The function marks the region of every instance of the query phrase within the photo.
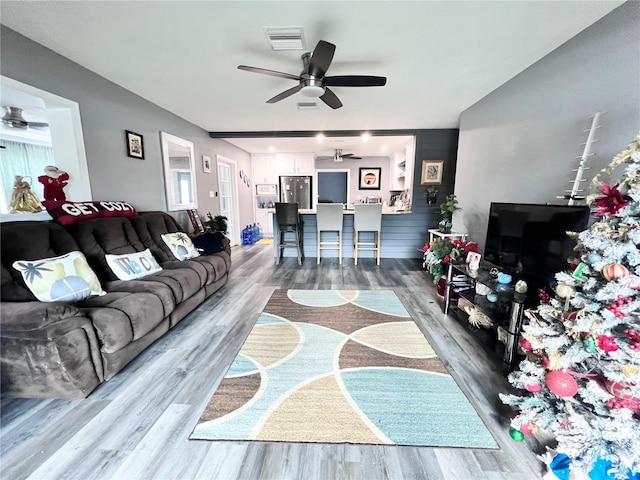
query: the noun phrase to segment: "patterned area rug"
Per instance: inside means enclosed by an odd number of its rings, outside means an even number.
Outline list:
[[[470,403],[451,377],[393,291],[276,290],[203,413],[190,438],[204,440],[250,440],[296,442],[376,444],[486,448],[497,448],[496,443]]]

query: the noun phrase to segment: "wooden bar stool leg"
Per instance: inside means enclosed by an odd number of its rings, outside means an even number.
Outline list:
[[[381,249],[380,240],[380,231],[376,232],[375,233],[375,243],[377,259],[377,264],[379,267],[380,263],[380,247]]]
[[[321,232],[319,229],[317,232],[317,265],[321,264],[320,263],[321,247],[320,249],[321,236]]]
[[[340,231],[338,231],[338,240],[339,260],[339,264],[342,265],[342,232]]]
[[[358,230],[354,231],[354,265],[357,265],[358,261]]]
[[[302,266],[302,253],[301,248],[300,233],[298,229],[296,228],[295,232],[296,238],[296,244],[298,256],[298,264]]]

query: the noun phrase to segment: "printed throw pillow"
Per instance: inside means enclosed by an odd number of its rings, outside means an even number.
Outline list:
[[[182,232],[178,232],[176,233],[165,234],[161,235],[162,239],[169,248],[174,256],[181,261],[199,256],[199,254],[188,235]]]
[[[118,279],[123,280],[130,280],[140,278],[162,270],[162,269],[148,248],[144,251],[135,253],[118,255],[106,254],[105,256],[107,263]]]
[[[65,201],[61,202],[51,201],[45,201],[44,204],[48,212],[55,221],[63,225],[67,225],[82,221],[96,218],[115,217],[135,217],[139,214],[132,205],[126,202],[116,201],[93,201],[79,202]]]
[[[99,296],[107,294],[102,289],[98,278],[88,264],[84,255],[78,251],[74,251],[67,254],[55,257],[32,261],[17,261],[12,264],[13,268],[20,272],[27,286],[38,300],[45,302],[77,302],[92,296]]]

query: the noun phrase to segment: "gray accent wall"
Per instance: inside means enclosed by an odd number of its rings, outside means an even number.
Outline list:
[[[579,34],[462,113],[455,188],[462,210],[454,214],[454,230],[469,232],[472,239],[484,245],[490,202],[503,202],[567,204],[566,200],[555,199],[571,187],[578,161],[575,157],[581,155],[591,121],[590,117],[597,111],[606,112],[601,118],[601,124],[593,150],[596,154],[586,164],[592,168],[585,175],[589,182],[599,170],[607,166],[613,157],[630,143],[640,128],[640,2],[631,1],[624,4]]]
[[[2,50],[0,61],[0,72],[4,76],[79,103],[92,194],[95,200],[125,200],[139,210],[166,210],[163,169],[161,151],[160,132],[164,131],[193,142],[195,147],[199,213],[203,218],[208,211],[219,213],[217,177],[215,166],[216,155],[221,154],[237,162],[238,170],[251,171],[250,155],[222,140],[210,138],[207,131],[144,99],[43,46],[4,26],[0,26]],[[125,129],[143,135],[145,160],[127,158],[125,146]],[[240,208],[240,222],[243,226],[253,222],[252,191],[241,182],[238,189]],[[209,175],[203,172],[202,155],[211,156],[214,170]],[[191,228],[184,212],[170,212],[179,219],[185,228]],[[176,86],[176,95],[189,86]],[[202,108],[215,108],[215,105],[203,105]],[[211,190],[215,193],[213,199],[208,195]]]

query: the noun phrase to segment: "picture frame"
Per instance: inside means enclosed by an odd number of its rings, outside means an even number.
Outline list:
[[[359,190],[381,190],[381,176],[382,168],[374,167],[359,167]]]
[[[211,173],[212,169],[211,160],[210,156],[202,155],[202,160],[203,172],[206,173]]]
[[[421,181],[421,185],[442,185],[443,169],[444,160],[423,160],[422,165]]]
[[[188,215],[193,227],[195,234],[199,234],[204,233],[205,229],[199,216],[197,209],[187,209]]]
[[[143,136],[134,132],[125,129],[126,144],[127,148],[127,156],[130,157],[144,160],[144,155]]]

